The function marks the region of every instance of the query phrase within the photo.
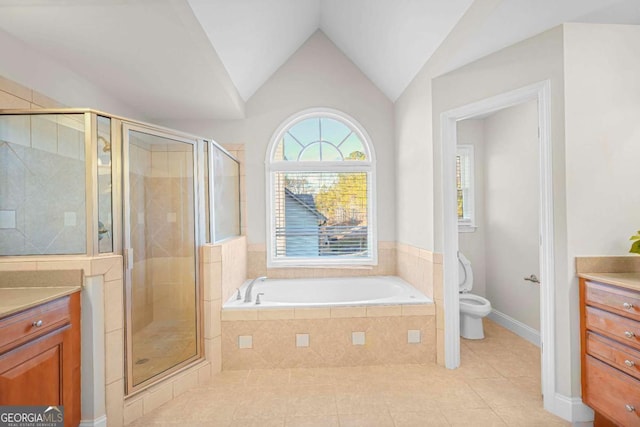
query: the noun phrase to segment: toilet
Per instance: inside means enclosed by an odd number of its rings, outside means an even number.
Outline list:
[[[459,268],[459,282],[460,330],[461,337],[468,339],[483,339],[484,337],[482,318],[488,315],[491,311],[491,306],[490,301],[483,297],[469,293],[473,285],[473,275],[470,262],[462,253],[458,252]]]

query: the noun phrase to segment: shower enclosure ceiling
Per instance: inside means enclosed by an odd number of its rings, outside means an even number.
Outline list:
[[[126,393],[130,394],[141,390],[203,357],[201,338],[201,301],[198,272],[198,246],[208,242],[214,242],[240,234],[239,162],[215,142],[183,133],[87,109],[62,109],[56,110],[0,111],[0,256],[65,255],[95,256],[120,254],[124,256],[126,352]]]

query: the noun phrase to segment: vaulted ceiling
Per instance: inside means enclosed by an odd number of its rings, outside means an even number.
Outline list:
[[[0,0],[0,36],[14,39],[41,55],[59,63],[93,84],[97,88],[152,119],[230,119],[244,116],[244,104],[260,87],[315,31],[320,30],[391,100],[395,101],[475,1],[493,5],[492,13],[469,34],[455,57],[447,58],[447,69],[452,69],[564,22],[590,22],[640,24],[640,1],[636,0]],[[28,61],[28,55],[4,58],[0,62],[0,73],[33,87],[46,85],[53,93],[62,93],[56,82],[47,80],[47,69],[33,69],[23,73],[16,72],[15,61]]]

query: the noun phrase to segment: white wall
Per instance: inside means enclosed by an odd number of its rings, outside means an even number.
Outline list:
[[[640,26],[567,24],[565,28],[565,60],[567,188],[567,233],[568,245],[567,258],[571,266],[564,281],[569,283],[568,293],[571,300],[571,332],[576,338],[579,330],[577,295],[578,284],[573,267],[574,257],[581,255],[626,255],[630,247],[629,236],[640,228],[640,129]],[[579,364],[579,341],[574,338],[570,340],[574,364]],[[573,382],[579,384],[578,378]]]
[[[342,111],[351,116],[363,126],[371,137],[377,159],[377,203],[378,239],[382,241],[395,241],[395,163],[394,140],[394,112],[392,103],[321,31],[317,31],[305,43],[246,103],[247,119],[232,121],[198,122],[172,122],[164,124],[202,135],[209,135],[222,144],[244,143],[248,221],[248,240],[250,244],[264,243],[266,239],[265,178],[265,158],[267,147],[275,131],[282,122],[292,115],[304,109],[315,107],[328,107]]]
[[[471,263],[473,271],[474,280],[472,293],[486,297],[486,264],[485,237],[486,233],[485,216],[484,167],[485,160],[484,119],[470,119],[457,122],[457,144],[472,145],[474,149],[474,205],[476,229],[472,232],[459,232],[459,249]]]
[[[570,24],[565,27],[566,124],[567,149],[567,207],[569,255],[626,254],[630,246],[629,237],[640,228],[640,26]]]
[[[555,253],[556,317],[556,391],[567,396],[575,396],[580,394],[579,354],[573,353],[573,343],[579,337],[575,330],[576,314],[566,308],[577,303],[577,294],[574,295],[567,278],[574,266],[567,257],[565,176],[564,91],[564,68],[563,27],[558,27],[502,50],[438,78],[432,81],[432,104],[434,167],[434,247],[436,251],[442,252],[443,238],[440,121],[440,115],[445,111],[545,80],[551,80],[551,138],[552,142],[555,239],[554,244]]]
[[[147,119],[141,112],[135,110],[121,100],[115,98],[105,91],[90,82],[91,76],[81,76],[42,52],[34,50],[27,44],[0,30],[0,52],[2,52],[2,61],[0,61],[0,75],[41,93],[67,106],[92,108],[119,115],[141,120]]]
[[[485,154],[484,175],[485,207],[486,295],[491,302],[493,308],[539,331],[540,327],[540,289],[538,285],[522,279],[533,273],[540,278],[539,263],[539,165],[538,120],[537,101],[533,100],[498,112],[486,118],[484,128]]]

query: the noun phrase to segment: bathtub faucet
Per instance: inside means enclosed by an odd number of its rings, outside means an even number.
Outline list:
[[[252,291],[253,287],[256,281],[263,281],[267,279],[267,277],[266,276],[262,276],[252,280],[248,286],[246,291],[245,294],[244,301],[245,303],[250,302],[251,302],[252,298],[251,299]]]

